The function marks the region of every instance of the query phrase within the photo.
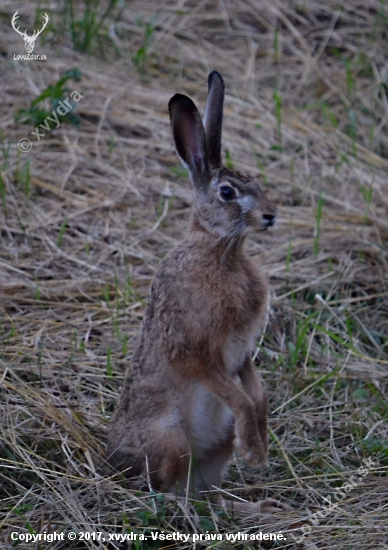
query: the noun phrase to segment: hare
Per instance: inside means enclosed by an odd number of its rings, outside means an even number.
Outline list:
[[[268,450],[267,419],[267,396],[251,358],[254,338],[264,323],[269,295],[266,277],[244,251],[244,243],[249,232],[265,230],[275,223],[277,208],[266,197],[252,178],[221,166],[221,135],[224,93],[224,83],[220,74],[214,70],[208,77],[209,88],[204,125],[194,102],[185,95],[175,94],[169,103],[172,132],[177,152],[183,164],[189,169],[194,191],[194,200],[189,231],[184,240],[162,260],[150,288],[139,342],[128,371],[120,399],[109,429],[107,459],[113,466],[131,476],[142,476],[154,490],[198,497],[220,487],[223,473],[235,449],[251,466],[265,466]],[[235,510],[263,513],[290,507],[271,499],[255,503],[229,501],[222,504]]]

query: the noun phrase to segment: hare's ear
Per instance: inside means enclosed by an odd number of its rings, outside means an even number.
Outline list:
[[[172,131],[176,149],[179,156],[182,162],[189,170],[194,187],[204,190],[207,186],[210,180],[210,175],[206,145],[206,138],[205,133],[200,115],[195,105],[191,99],[184,95],[180,94],[176,94],[171,99],[169,103],[169,108]]]
[[[208,81],[208,95],[204,121],[209,162],[210,169],[220,168],[221,164],[221,145],[222,123],[223,112],[224,92],[224,83],[222,77],[217,71],[214,71],[209,74]]]

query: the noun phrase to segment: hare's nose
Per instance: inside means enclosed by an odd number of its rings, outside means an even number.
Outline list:
[[[263,222],[262,222],[264,227],[270,227],[274,225],[276,217],[276,215],[270,214],[263,214]]]

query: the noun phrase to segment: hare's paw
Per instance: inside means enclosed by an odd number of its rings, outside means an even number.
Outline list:
[[[253,503],[254,509],[255,507],[255,512],[262,514],[270,514],[275,512],[284,511],[291,511],[292,509],[290,506],[280,501],[273,499],[269,498],[264,500]]]
[[[236,436],[234,442],[234,446],[239,455],[244,459],[244,461],[252,467],[262,467],[267,465],[267,451],[261,440],[261,439],[258,433],[254,440],[250,445],[245,442],[239,435]]]
[[[269,444],[268,429],[267,421],[266,419],[263,421],[258,421],[258,428],[265,454],[267,455],[268,453]]]

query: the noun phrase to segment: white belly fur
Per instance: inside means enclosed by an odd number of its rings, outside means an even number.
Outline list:
[[[198,458],[207,451],[223,441],[224,441],[229,428],[233,421],[233,413],[229,407],[202,384],[198,383],[190,392],[189,403],[189,412],[188,416],[189,420],[189,436],[194,453]]]

